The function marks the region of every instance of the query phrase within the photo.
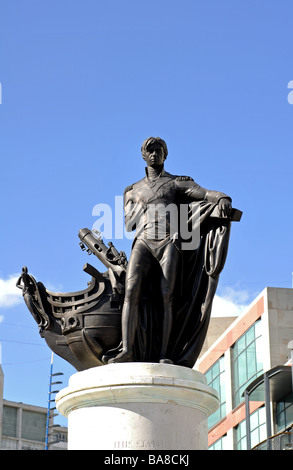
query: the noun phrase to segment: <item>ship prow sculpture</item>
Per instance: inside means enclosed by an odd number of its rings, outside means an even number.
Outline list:
[[[84,290],[74,292],[62,293],[52,292],[46,288],[42,282],[37,282],[33,276],[28,273],[27,267],[23,268],[22,273],[16,286],[22,289],[24,300],[28,308],[38,325],[40,334],[45,340],[51,350],[68,362],[79,371],[102,365],[103,355],[108,351],[116,348],[121,340],[121,310],[123,302],[125,273],[127,264],[127,259],[124,252],[119,253],[111,242],[106,246],[99,234],[88,229],[80,229],[79,234],[81,249],[89,254],[93,254],[108,268],[106,272],[100,273],[95,267],[87,262],[82,269],[92,277],[87,286]]]
[[[224,193],[203,188],[188,176],[173,175],[165,171],[164,165],[168,152],[166,143],[160,138],[149,137],[142,145],[142,155],[147,165],[144,178],[126,188],[124,192],[125,227],[127,231],[136,230],[129,261],[124,252],[118,252],[111,241],[106,247],[100,235],[88,229],[80,229],[79,234],[81,248],[95,255],[106,267],[106,272],[100,273],[93,265],[85,264],[83,270],[91,276],[87,288],[78,292],[64,293],[51,292],[31,275],[25,266],[17,284],[22,289],[25,303],[38,324],[40,334],[46,341],[51,350],[74,366],[78,371],[115,362],[150,362],[172,364],[192,368],[200,354],[207,332],[211,314],[213,300],[228,251],[231,223],[240,221],[242,212],[232,207],[232,199]]]

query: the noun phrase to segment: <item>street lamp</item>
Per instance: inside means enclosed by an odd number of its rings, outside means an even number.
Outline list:
[[[53,390],[52,392],[52,385],[55,385],[62,384],[62,381],[54,381],[53,383],[52,378],[54,377],[64,375],[61,372],[53,373],[53,359],[54,353],[52,352],[51,358],[50,373],[50,377],[48,395],[47,417],[46,424],[45,448],[45,450],[49,450],[49,445],[53,443],[54,442],[49,443],[49,437],[51,433],[51,429],[56,427],[56,425],[52,424],[51,426],[50,421],[50,419],[54,420],[54,416],[58,415],[50,413],[57,408],[55,407],[51,407],[51,402],[55,402],[55,398],[51,399],[52,395],[59,392],[59,390]],[[55,444],[55,442],[59,441],[54,441]]]

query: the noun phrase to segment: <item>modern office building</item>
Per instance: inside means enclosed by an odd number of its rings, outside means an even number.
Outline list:
[[[47,408],[21,403],[10,401],[3,399],[3,387],[4,377],[2,369],[0,364],[0,450],[45,450],[47,418]],[[67,427],[57,427],[53,426],[53,416],[49,422],[48,445],[48,450],[67,450]]]
[[[247,309],[228,326],[202,354],[195,368],[206,375],[208,384],[218,391],[221,403],[219,408],[209,419],[209,449],[238,450],[254,448],[292,448],[292,442],[290,428],[293,423],[293,396],[292,391],[291,352],[288,346],[293,339],[293,289],[267,287],[251,304]],[[217,331],[216,322],[222,323],[223,319],[214,319],[214,331]],[[249,410],[251,419],[246,419]]]
[[[47,413],[47,409],[42,407],[3,400],[2,427],[2,433],[1,450],[45,450],[46,427]],[[67,450],[67,428],[59,427],[50,428],[49,445],[47,450]]]

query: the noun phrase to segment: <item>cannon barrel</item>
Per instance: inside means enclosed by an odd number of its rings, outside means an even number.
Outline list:
[[[126,271],[126,267],[125,269],[124,261],[119,254],[112,244],[108,247],[103,242],[102,238],[95,236],[91,230],[87,228],[82,228],[84,229],[80,229],[78,235],[81,241],[80,245],[82,249],[85,249],[84,244],[88,248],[87,251],[89,254],[93,253],[107,268],[111,268],[119,276]]]

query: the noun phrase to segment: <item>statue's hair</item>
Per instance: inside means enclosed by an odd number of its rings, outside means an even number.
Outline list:
[[[145,154],[150,144],[159,143],[163,148],[165,160],[167,158],[168,152],[167,146],[165,141],[159,137],[148,137],[143,143],[141,148],[141,152],[144,159],[145,155]]]

